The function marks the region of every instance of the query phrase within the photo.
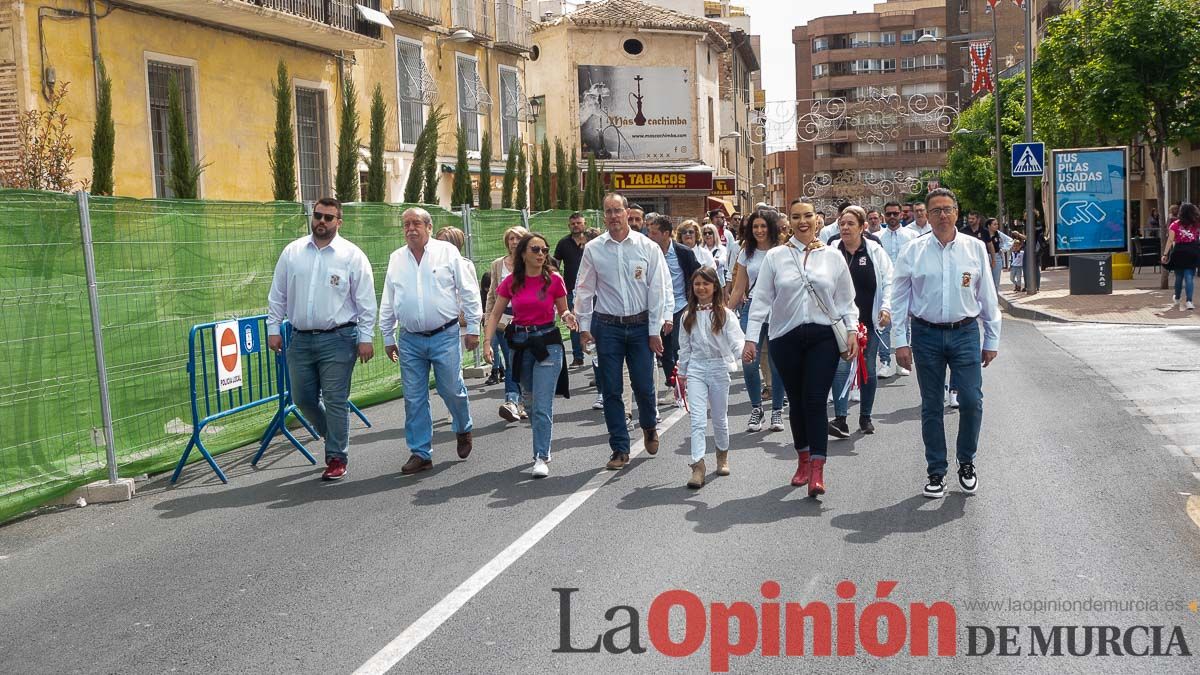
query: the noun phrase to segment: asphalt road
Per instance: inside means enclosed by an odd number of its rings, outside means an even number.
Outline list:
[[[919,496],[925,478],[915,377],[886,382],[876,403],[877,435],[833,442],[826,475],[830,493],[815,501],[787,485],[795,460],[789,433],[745,434],[748,403],[735,382],[733,475],[688,491],[687,421],[665,407],[662,449],[656,458],[641,454],[621,473],[602,472],[607,440],[590,389],[559,405],[552,475],[537,481],[529,479],[530,429],[499,422],[497,386],[475,396],[476,451],[467,462],[457,460],[447,424],[437,426],[434,471],[405,478],[401,403],[368,409],[375,429],[353,428],[349,477],[338,484],[319,483],[319,471],[279,444],[255,471],[244,452],[223,457],[232,482],[223,486],[196,464],[173,489],[163,475],[141,485],[134,502],[47,513],[0,528],[0,673],[351,673],[367,664],[406,673],[693,672],[709,670],[718,621],[703,621],[703,642],[690,657],[668,657],[653,643],[648,626],[654,598],[673,589],[687,590],[713,613],[717,603],[747,602],[762,620],[764,603],[838,603],[838,582],[856,583],[856,617],[873,605],[878,581],[897,582],[889,597],[911,621],[898,657],[869,656],[859,633],[855,656],[768,657],[771,631],[731,630],[732,639],[759,638],[748,656],[731,657],[734,672],[789,671],[1194,672],[1194,657],[1094,657],[1028,657],[1033,625],[1049,634],[1053,626],[1164,626],[1162,648],[1176,625],[1192,653],[1200,649],[1200,614],[1183,606],[1200,598],[1200,531],[1187,514],[1189,497],[1200,491],[1183,429],[1170,427],[1175,405],[1187,420],[1200,375],[1179,367],[1200,336],[1163,334],[1109,326],[1098,332],[1013,321],[1005,323],[1000,359],[985,372],[985,413],[977,495],[966,497],[951,480],[947,498],[933,502]],[[911,603],[954,605],[956,658],[912,657]],[[561,597],[570,589],[571,647],[588,648],[608,630],[613,648],[629,647],[631,610],[642,653],[562,653]],[[972,656],[969,636],[1018,625],[1022,657]],[[1113,365],[1118,347],[1146,359],[1141,380]],[[1116,601],[1106,609],[1033,607],[1034,602]],[[667,614],[672,640],[684,641],[684,610]],[[779,600],[764,601],[761,585],[778,582]],[[1135,628],[1132,639],[1140,651],[1148,640]],[[835,646],[849,644],[834,621]]]

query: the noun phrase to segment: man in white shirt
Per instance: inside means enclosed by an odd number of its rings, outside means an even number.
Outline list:
[[[878,236],[882,229],[882,219],[879,210],[873,207],[872,207],[867,210],[867,231]]]
[[[627,201],[621,194],[611,193],[602,200],[607,232],[585,246],[576,283],[576,307],[581,335],[585,345],[594,342],[598,355],[598,377],[604,397],[605,418],[612,454],[606,468],[618,471],[629,462],[630,444],[623,401],[622,362],[627,363],[647,453],[653,455],[659,450],[654,385],[654,356],[663,354],[662,330],[670,315],[664,316],[669,299],[669,271],[661,248],[649,239],[629,228]]]
[[[887,227],[879,233],[879,240],[891,261],[896,261],[904,245],[918,236],[912,228],[902,226],[900,219],[902,211],[899,202],[891,201],[884,206],[884,221]],[[883,366],[878,373],[880,378],[889,378],[898,373],[903,376],[907,376],[911,374],[908,369],[895,367],[891,355],[891,330],[886,330],[881,337],[881,345],[879,351],[879,357]],[[925,206],[921,205],[922,214]]]
[[[832,238],[840,237],[840,225],[836,218],[829,224],[825,225],[825,216],[818,211],[818,224],[821,228],[818,237],[821,242],[828,243]]]
[[[910,369],[915,358],[922,403],[922,432],[929,479],[923,495],[937,499],[944,495],[943,479],[948,467],[944,423],[943,390],[947,365],[959,391],[960,418],[956,452],[960,487],[969,494],[977,490],[975,463],[983,411],[981,367],[986,367],[997,357],[1002,320],[984,243],[957,230],[958,203],[950,190],[938,189],[929,192],[925,202],[934,228],[931,235],[915,239],[903,248],[895,265],[892,306],[895,323],[896,357],[899,364]],[[905,331],[911,319],[911,345]]]
[[[355,245],[337,235],[343,220],[341,205],[336,199],[324,198],[315,203],[310,235],[289,243],[278,260],[268,299],[268,347],[277,353],[283,350],[282,324],[285,319],[291,323],[292,331],[286,357],[293,401],[325,440],[326,467],[322,480],[338,480],[346,475],[349,425],[348,397],[356,358],[366,364],[373,356],[373,339],[377,309],[371,264],[364,253]]]
[[[913,207],[914,221],[904,226],[911,230],[918,236],[930,233],[932,228],[927,217],[926,204],[918,202]]]
[[[472,421],[466,387],[462,377],[459,316],[461,312],[465,320],[464,348],[472,351],[478,344],[482,310],[478,283],[455,246],[447,242],[431,239],[432,221],[430,214],[422,208],[411,208],[401,214],[406,244],[390,255],[381,304],[380,325],[388,358],[400,363],[405,405],[405,437],[411,456],[401,469],[402,474],[414,474],[431,468],[432,418],[429,402],[429,375],[432,367],[438,393],[448,407],[457,441],[457,455],[465,460],[473,449]]]

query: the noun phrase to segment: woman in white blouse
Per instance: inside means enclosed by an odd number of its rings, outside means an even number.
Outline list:
[[[721,241],[716,226],[710,223],[701,226],[701,238],[698,248],[705,250],[714,261],[720,279],[723,285],[729,280],[728,269],[727,250]]]
[[[846,349],[840,356],[848,361],[856,356],[858,311],[854,301],[855,293],[848,266],[840,252],[824,245],[818,238],[817,220],[813,204],[797,199],[790,206],[789,215],[793,236],[787,245],[769,250],[760,270],[746,335],[756,337],[769,316],[770,350],[791,403],[790,420],[794,444],[798,454],[798,467],[790,482],[795,487],[807,485],[809,497],[824,494],[826,490],[823,473],[828,441],[827,432],[826,399],[831,390],[840,350],[837,331],[846,337]],[[752,362],[757,352],[757,342],[747,338],[743,353],[744,363]]]

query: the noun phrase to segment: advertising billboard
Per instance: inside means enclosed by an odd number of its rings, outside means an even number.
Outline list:
[[[1126,147],[1056,150],[1052,154],[1053,212],[1050,217],[1052,254],[1124,252],[1128,249],[1128,160]]]
[[[695,101],[689,69],[666,67],[626,67],[581,65],[578,69],[578,87],[582,151],[583,156],[593,152],[598,160],[696,160],[698,156],[692,107]]]

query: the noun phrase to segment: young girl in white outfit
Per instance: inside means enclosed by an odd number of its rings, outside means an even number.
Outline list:
[[[692,293],[681,325],[678,368],[683,382],[686,387],[691,426],[691,477],[686,486],[697,490],[705,484],[706,430],[710,409],[717,451],[717,475],[726,476],[730,474],[728,459],[729,438],[728,423],[728,399],[731,380],[730,372],[738,369],[745,338],[735,313],[724,306],[723,293],[715,269],[703,266],[692,275]]]

